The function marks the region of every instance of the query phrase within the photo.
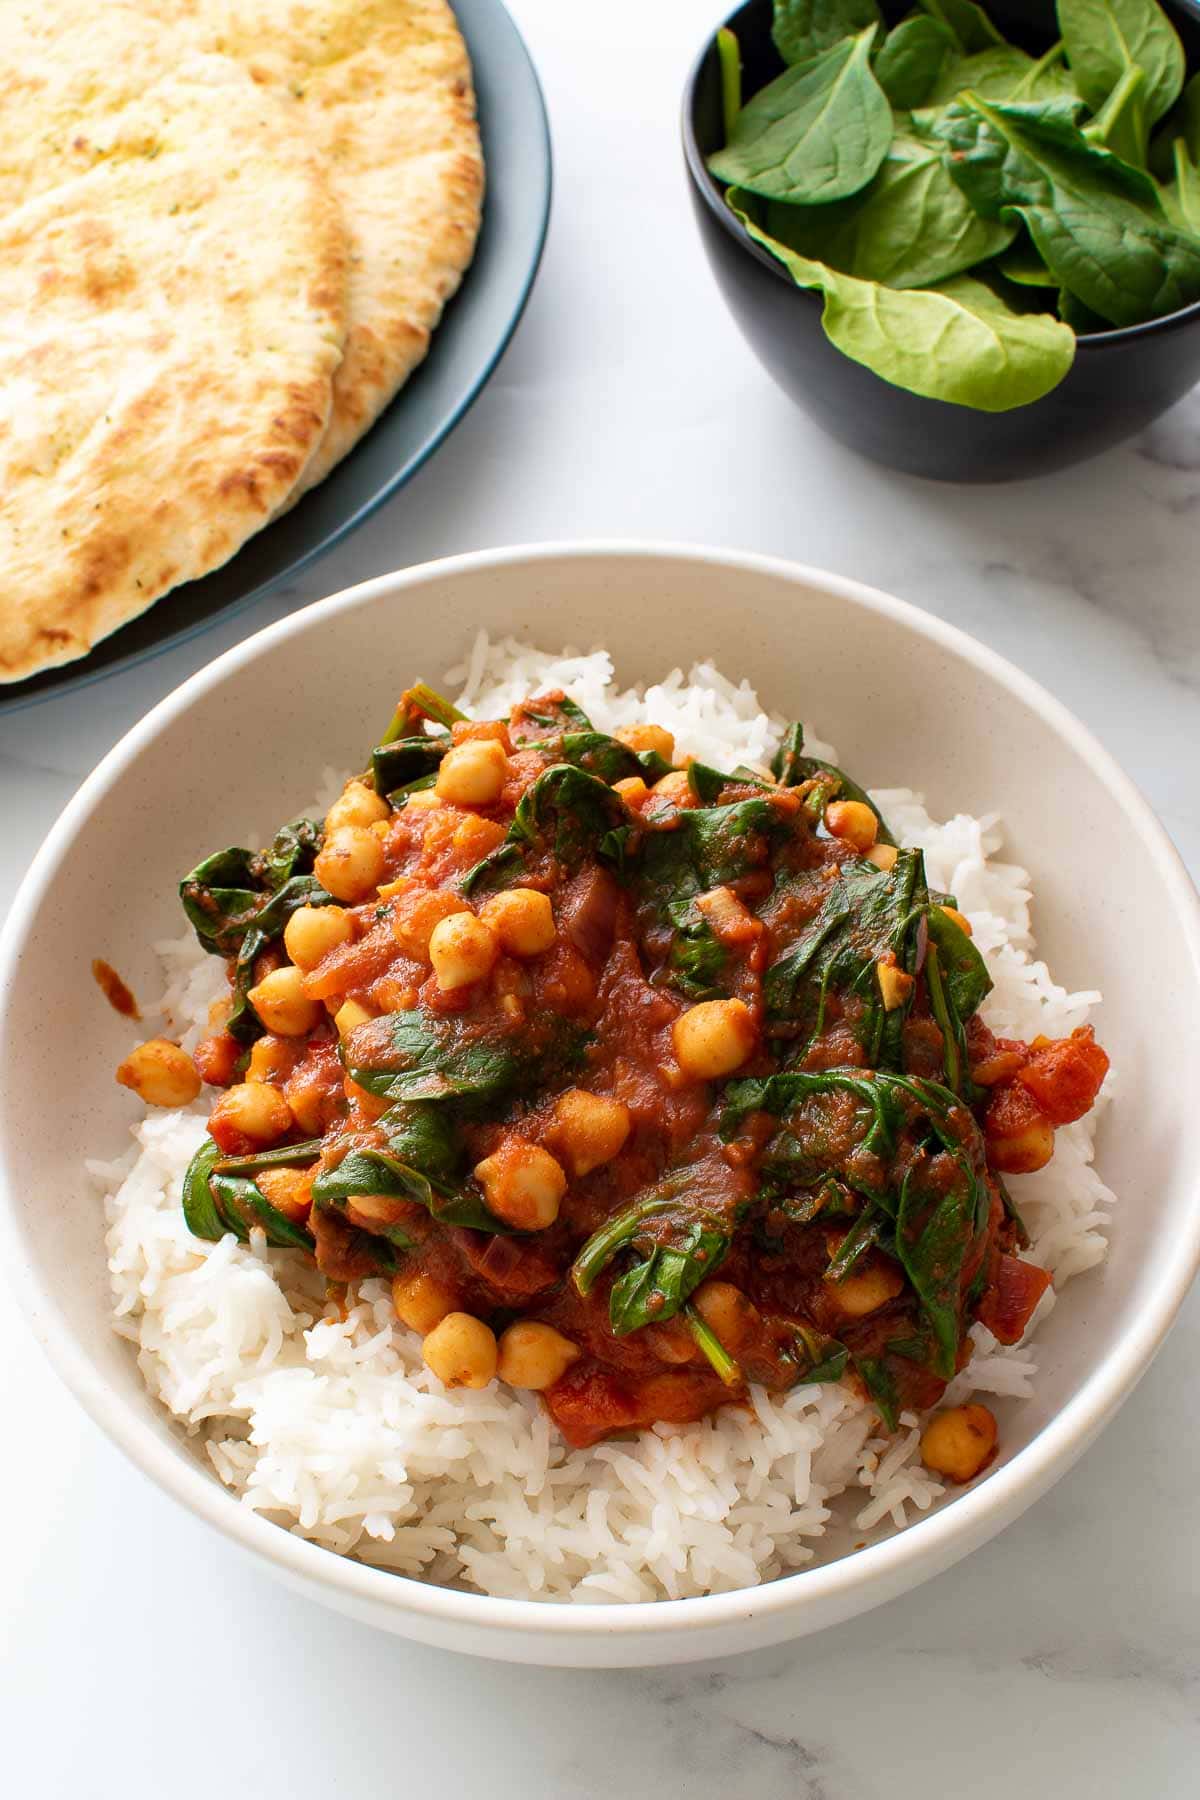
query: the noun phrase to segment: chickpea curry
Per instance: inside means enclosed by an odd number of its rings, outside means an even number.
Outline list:
[[[843,772],[805,753],[802,727],[789,728],[772,766],[719,770],[677,756],[670,733],[650,725],[605,735],[560,691],[525,700],[505,720],[471,721],[422,684],[404,694],[386,736],[322,821],[295,820],[258,854],[231,847],[206,859],[182,881],[182,903],[205,949],[228,960],[230,992],[191,1061],[162,1039],[134,1051],[119,1077],[162,1105],[193,1098],[201,1080],[219,1091],[182,1195],[189,1228],[203,1239],[252,1234],[310,1255],[332,1285],[388,1276],[399,1320],[422,1335],[425,1361],[444,1382],[481,1388],[494,1377],[538,1392],[566,1441],[580,1447],[662,1421],[688,1422],[763,1386],[849,1380],[893,1430],[902,1409],[932,1407],[967,1360],[976,1319],[1006,1343],[1019,1340],[1050,1278],[1018,1254],[1027,1240],[1003,1178],[1047,1163],[1056,1130],[1091,1108],[1108,1065],[1090,1030],[1029,1044],[996,1038],[977,1015],[990,978],[952,897],[929,889],[920,851],[898,847],[869,797]],[[936,1414],[923,1443],[926,1462],[952,1479],[969,1480],[995,1452],[995,1419],[978,1404]]]

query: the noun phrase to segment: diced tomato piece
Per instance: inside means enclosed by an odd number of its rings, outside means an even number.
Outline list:
[[[979,1304],[977,1317],[1002,1344],[1014,1344],[1022,1337],[1034,1311],[1051,1281],[1049,1272],[1003,1251],[997,1256],[993,1277]]]
[[[1095,1041],[1093,1028],[1086,1026],[1074,1031],[1069,1037],[1051,1042],[1043,1048],[1035,1049],[1028,1063],[1021,1069],[1017,1078],[1033,1097],[1040,1109],[1056,1128],[1082,1118],[1092,1107],[1109,1067],[1108,1055]]]
[[[589,1447],[615,1432],[632,1430],[640,1423],[641,1411],[629,1388],[615,1375],[593,1362],[585,1361],[573,1365],[560,1380],[545,1391],[544,1397],[551,1416],[569,1444],[577,1449]]]

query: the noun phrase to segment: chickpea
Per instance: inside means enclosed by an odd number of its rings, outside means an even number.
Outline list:
[[[978,1474],[994,1454],[998,1433],[997,1421],[989,1409],[978,1403],[948,1409],[934,1416],[924,1431],[921,1442],[921,1458],[929,1469],[957,1483],[966,1483]]]
[[[327,835],[323,848],[314,861],[314,874],[323,887],[337,900],[352,904],[364,901],[374,893],[384,872],[385,864],[383,844],[368,826],[344,825]]]
[[[393,1279],[392,1294],[394,1308],[401,1323],[425,1337],[454,1310],[454,1296],[445,1285],[422,1269],[409,1274],[400,1271]]]
[[[269,1203],[291,1221],[301,1223],[308,1217],[312,1206],[312,1186],[316,1171],[314,1167],[306,1170],[280,1168],[263,1170],[255,1177],[256,1185]]]
[[[502,1380],[515,1387],[541,1391],[553,1385],[580,1354],[578,1347],[551,1326],[536,1321],[518,1321],[507,1328],[500,1337],[497,1373]]]
[[[554,1141],[565,1157],[572,1175],[578,1179],[616,1156],[624,1146],[631,1129],[631,1116],[627,1105],[574,1087],[562,1094],[555,1104],[553,1119]]]
[[[524,958],[540,955],[552,947],[557,936],[551,903],[546,894],[530,888],[516,888],[495,894],[485,904],[479,917],[496,934],[503,949],[511,955]]]
[[[691,788],[686,770],[673,770],[654,783],[651,790],[656,797],[679,804],[686,804],[691,795]]]
[[[739,999],[703,1001],[677,1017],[672,1029],[675,1054],[683,1073],[692,1079],[709,1080],[730,1074],[746,1061],[755,1047],[756,1031],[750,1011]]]
[[[867,1316],[900,1294],[904,1287],[904,1276],[895,1264],[881,1261],[858,1272],[852,1272],[839,1281],[830,1281],[826,1278],[829,1293],[837,1307],[846,1317],[855,1318]]]
[[[389,817],[390,807],[384,798],[360,780],[353,780],[346,784],[342,794],[329,810],[325,818],[325,831],[327,835],[345,826],[367,827]]]
[[[340,906],[305,906],[296,910],[287,921],[283,936],[284,947],[292,962],[302,970],[308,971],[316,967],[328,954],[352,940],[355,931],[350,917]]]
[[[567,1185],[566,1175],[557,1160],[541,1147],[520,1138],[511,1137],[504,1140],[499,1150],[475,1166],[474,1174],[483,1189],[486,1203],[495,1215],[518,1230],[531,1231],[545,1229],[556,1220]]]
[[[440,765],[434,790],[441,800],[458,806],[490,806],[498,800],[508,774],[508,759],[502,744],[494,739],[475,739],[455,746],[446,753]]]
[[[914,978],[894,963],[879,960],[876,964],[877,980],[885,1011],[891,1011],[903,1006],[911,994],[915,985]]]
[[[263,1082],[244,1082],[229,1088],[219,1097],[210,1116],[209,1125],[210,1132],[218,1143],[222,1143],[221,1132],[243,1137],[258,1145],[269,1145],[281,1138],[292,1126],[293,1114],[287,1100],[275,1087]]]
[[[973,935],[973,928],[968,918],[956,908],[949,906],[944,906],[940,909],[947,918],[969,937]]]
[[[889,872],[895,867],[899,854],[898,848],[890,845],[877,843],[866,851],[866,859],[883,872]]]
[[[640,777],[627,777],[612,783],[613,791],[618,794],[628,806],[638,806],[649,792],[646,782]]]
[[[736,1352],[751,1334],[761,1319],[758,1310],[742,1291],[732,1283],[712,1278],[702,1283],[693,1294],[693,1305],[727,1351]]]
[[[401,895],[392,910],[391,925],[393,934],[405,954],[419,960],[428,961],[431,933],[442,920],[471,910],[467,903],[453,893],[412,888]]]
[[[340,1038],[344,1038],[360,1025],[367,1022],[374,1016],[369,1009],[353,999],[346,999],[334,1015],[334,1024]]]
[[[269,1034],[257,1040],[251,1048],[244,1079],[248,1081],[271,1082],[282,1082],[291,1074],[294,1065],[295,1051],[279,1038]]]
[[[304,989],[302,970],[290,964],[271,972],[249,990],[248,997],[263,1024],[271,1033],[286,1037],[302,1036],[312,1029],[322,1015],[322,1008],[319,1002],[309,999]]]
[[[193,1054],[193,1060],[197,1071],[204,1083],[214,1086],[227,1087],[237,1079],[237,1066],[243,1054],[243,1046],[229,1034],[223,1032],[203,1039],[198,1043]]]
[[[878,820],[872,808],[862,801],[832,801],[825,809],[824,822],[829,833],[864,854],[875,845],[878,833]]]
[[[321,1136],[341,1110],[339,1105],[340,1095],[332,1093],[319,1073],[302,1065],[284,1084],[284,1097],[297,1126],[308,1136]],[[267,1092],[277,1091],[268,1087]]]
[[[116,1082],[134,1091],[146,1104],[166,1108],[179,1108],[197,1099],[201,1086],[201,1078],[191,1058],[178,1044],[158,1036],[145,1042],[132,1051],[116,1070]]]
[[[454,1311],[447,1314],[425,1337],[422,1352],[425,1363],[447,1387],[485,1388],[496,1374],[498,1356],[497,1341],[491,1330],[478,1318],[464,1312]]]
[[[429,939],[429,955],[437,985],[443,991],[452,991],[483,979],[490,973],[499,953],[499,942],[493,931],[472,913],[457,913],[442,920],[434,927]]]
[[[619,728],[614,734],[617,739],[635,752],[656,752],[668,762],[675,761],[675,741],[672,733],[661,727],[651,724],[635,724]]]

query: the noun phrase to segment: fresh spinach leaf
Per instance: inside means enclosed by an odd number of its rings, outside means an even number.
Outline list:
[[[793,250],[861,280],[880,282],[899,289],[928,287],[1002,252],[1015,235],[1015,227],[980,218],[950,176],[941,148],[899,131],[876,177],[862,193],[828,206],[795,207],[772,201],[766,211],[765,227],[769,235]]]
[[[1174,178],[1163,190],[1163,203],[1168,215],[1179,228],[1200,236],[1200,169],[1189,153],[1184,138],[1180,137],[1173,142]]]
[[[1200,245],[1170,225],[1150,176],[1086,140],[1077,124],[1075,107],[1062,102],[1021,105],[993,104],[969,93],[943,114],[936,129],[950,150],[953,176],[981,216],[1024,222],[1043,261],[1066,289],[1112,325],[1128,325],[1169,313],[1200,298]]]
[[[1057,288],[1059,284],[1047,268],[1023,230],[1009,249],[996,260],[995,267],[1004,279],[1021,287],[1042,288]]]
[[[955,34],[944,24],[928,14],[916,14],[903,21],[890,32],[875,58],[874,69],[876,78],[893,108],[899,111],[908,111],[926,103],[947,64],[959,60],[959,47]]]
[[[921,10],[940,23],[952,34],[965,55],[984,51],[993,46],[1008,48],[1002,35],[981,7],[972,0],[918,0]]]
[[[1187,81],[1177,102],[1164,119],[1150,149],[1149,166],[1162,181],[1172,178],[1175,166],[1174,147],[1177,140],[1182,139],[1192,162],[1200,162],[1200,74],[1195,74]]]
[[[852,38],[845,38],[812,60],[787,70],[743,106],[728,145],[708,159],[708,167],[720,179],[774,199],[803,203],[830,202],[858,191],[872,179],[886,155],[893,131],[892,111],[870,68],[870,52],[876,29],[873,25]]]
[[[1131,65],[1094,119],[1084,127],[1083,134],[1088,141],[1107,149],[1127,163],[1144,167],[1147,161],[1148,129],[1145,101],[1146,79],[1144,71],[1136,65]]]
[[[919,131],[928,130],[931,121],[925,109],[937,109],[969,90],[989,99],[1009,101],[1026,101],[1076,97],[1069,75],[1062,65],[1063,46],[1060,42],[1042,57],[1036,60],[1014,46],[994,47],[945,65],[914,124]]]
[[[1013,312],[983,282],[961,275],[927,289],[896,290],[841,274],[815,260],[803,258],[769,236],[747,215],[745,197],[733,189],[726,197],[750,235],[782,262],[798,285],[824,293],[822,326],[836,348],[886,381],[920,395],[989,412],[1007,411],[1039,399],[1062,381],[1074,361],[1075,334],[1051,315]]]
[[[1146,77],[1145,110],[1151,125],[1172,107],[1183,86],[1185,67],[1183,47],[1172,24],[1155,0],[1057,0],[1058,19],[1075,85],[1090,110],[1097,114],[1130,68],[1141,67]]]
[[[876,0],[774,0],[772,38],[783,60],[790,65],[805,63],[845,38],[853,36],[868,27],[881,25],[881,15]]]

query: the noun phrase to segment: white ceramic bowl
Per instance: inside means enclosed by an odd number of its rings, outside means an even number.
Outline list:
[[[298,613],[223,656],[172,694],[118,744],[71,802],[38,855],[10,915],[0,971],[0,1251],[38,1339],[91,1415],[148,1476],[295,1587],[360,1619],[432,1644],[519,1661],[585,1666],[645,1665],[727,1654],[807,1634],[900,1594],[989,1539],[1065,1473],[1136,1383],[1165,1334],[1200,1260],[1198,1165],[1190,1097],[1200,1090],[1200,903],[1167,838],[1118,766],[1050,695],[970,639],[905,604],[841,578],[742,554],[615,544],[514,549],[471,555],[378,579]],[[811,719],[862,780],[923,789],[934,813],[1004,811],[1012,854],[1035,873],[1039,941],[1060,981],[1104,987],[1101,1033],[1120,1072],[1119,1100],[1101,1134],[1099,1166],[1123,1198],[1107,1263],[1069,1286],[1043,1333],[1044,1363],[1035,1396],[1005,1420],[1002,1457],[987,1478],[904,1532],[860,1552],[756,1590],[656,1605],[551,1606],[478,1597],[389,1575],[319,1549],[255,1517],[223,1489],[144,1391],[129,1349],[111,1331],[101,1218],[80,1171],[85,1156],[118,1154],[136,1107],[111,1077],[130,1029],[98,1001],[88,966],[104,954],[143,995],[157,987],[151,940],[179,932],[174,883],[200,853],[249,829],[268,830],[315,786],[322,766],[357,766],[400,688],[419,675],[436,681],[481,625],[547,646],[608,644],[623,679],[651,676],[701,655],[752,681],[774,710]],[[1147,988],[1145,946],[1172,979]]]

